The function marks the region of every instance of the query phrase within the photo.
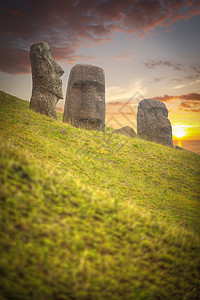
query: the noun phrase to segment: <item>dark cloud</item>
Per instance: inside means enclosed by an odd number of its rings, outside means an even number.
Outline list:
[[[189,9],[188,11],[190,15],[196,15],[200,14],[200,1],[198,0],[190,0],[188,5]]]
[[[181,78],[173,78],[169,81],[174,82],[180,83],[179,82],[185,83],[184,82],[186,81],[184,80],[194,81],[199,79],[200,77],[200,65],[197,64],[197,65],[194,66],[194,65],[189,66],[188,72],[187,70],[188,75],[186,75]]]
[[[185,100],[200,101],[200,94],[198,93],[189,93],[185,95],[181,95],[180,98],[180,99]]]
[[[76,60],[75,53],[80,46],[84,42],[90,41],[95,44],[111,38],[113,31],[125,31],[129,33],[147,34],[149,31],[154,30],[157,26],[164,27],[168,26],[178,19],[182,19],[189,18],[191,15],[199,13],[199,1],[183,0],[159,0],[76,0],[78,1],[70,0],[28,0],[11,0],[5,1],[1,4],[0,19],[0,36],[1,40],[0,49],[0,70],[9,73],[26,73],[30,71],[29,64],[29,48],[32,43],[43,40],[48,42],[52,49],[52,53],[57,60],[66,59],[69,63]],[[168,65],[176,69],[180,69],[181,65],[165,61],[164,65]]]
[[[194,65],[196,66],[192,65],[189,67],[198,75],[200,75],[200,65]]]
[[[165,66],[173,68],[175,70],[182,70],[182,65],[179,63],[174,62],[170,60],[151,60],[149,61],[145,63],[144,62],[145,67],[150,68],[148,69],[153,69],[160,66]]]

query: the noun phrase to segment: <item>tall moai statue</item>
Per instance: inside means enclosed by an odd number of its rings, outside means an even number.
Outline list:
[[[76,64],[71,70],[69,78],[67,90],[63,117],[63,121],[71,124],[76,127],[101,131],[105,131],[105,77],[103,69],[96,66],[84,64]]]
[[[145,137],[147,140],[162,144],[173,148],[172,135],[172,129],[171,124],[168,118],[168,112],[167,108],[165,104],[155,99],[144,99],[139,103],[137,115],[137,134],[142,137]]]
[[[62,86],[62,81],[60,77],[62,76],[64,72],[62,68],[54,61],[50,53],[50,49],[49,45],[45,42],[39,42],[32,45],[30,49],[30,57],[32,72],[32,95],[30,101],[30,109],[53,118],[57,120],[56,109],[56,105],[59,99],[63,99]]]

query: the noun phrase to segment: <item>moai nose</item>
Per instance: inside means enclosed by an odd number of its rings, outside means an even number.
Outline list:
[[[64,73],[64,71],[59,65],[59,64],[54,61],[53,60],[53,64],[56,75],[57,73],[60,78]]]

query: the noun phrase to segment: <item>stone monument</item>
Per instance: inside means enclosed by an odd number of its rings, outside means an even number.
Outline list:
[[[172,129],[171,124],[168,118],[168,112],[167,108],[165,104],[155,99],[144,99],[139,103],[137,115],[137,134],[142,137],[146,138],[147,140],[162,144],[173,148],[172,135]]]
[[[67,90],[63,117],[63,121],[71,124],[76,127],[101,131],[105,131],[105,78],[103,69],[99,67],[91,65],[83,64],[76,64],[71,70],[69,78]]]
[[[30,49],[30,57],[32,72],[32,95],[30,101],[30,109],[53,118],[57,120],[56,109],[56,105],[59,99],[63,99],[62,86],[62,81],[60,77],[62,76],[64,72],[62,68],[54,61],[50,53],[50,49],[49,45],[45,42],[39,42],[32,45]]]
[[[117,129],[116,129],[112,132],[115,133],[123,135],[129,137],[135,137],[136,135],[136,134],[133,128],[129,126],[124,126],[124,127]]]

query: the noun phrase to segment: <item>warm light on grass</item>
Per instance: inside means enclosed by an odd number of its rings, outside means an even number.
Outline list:
[[[199,170],[200,156],[189,151],[164,146],[137,138],[130,138],[114,134],[111,128],[106,127],[105,132],[89,131],[74,127],[62,122],[62,114],[58,113],[58,121],[30,110],[28,101],[23,101],[13,96],[0,92],[0,229],[0,299],[138,299],[198,299],[199,283],[198,261],[200,252],[199,233],[200,227],[199,220],[200,206],[198,199],[200,193],[199,178]],[[188,138],[190,126],[186,131]],[[183,123],[172,123],[178,125]]]

